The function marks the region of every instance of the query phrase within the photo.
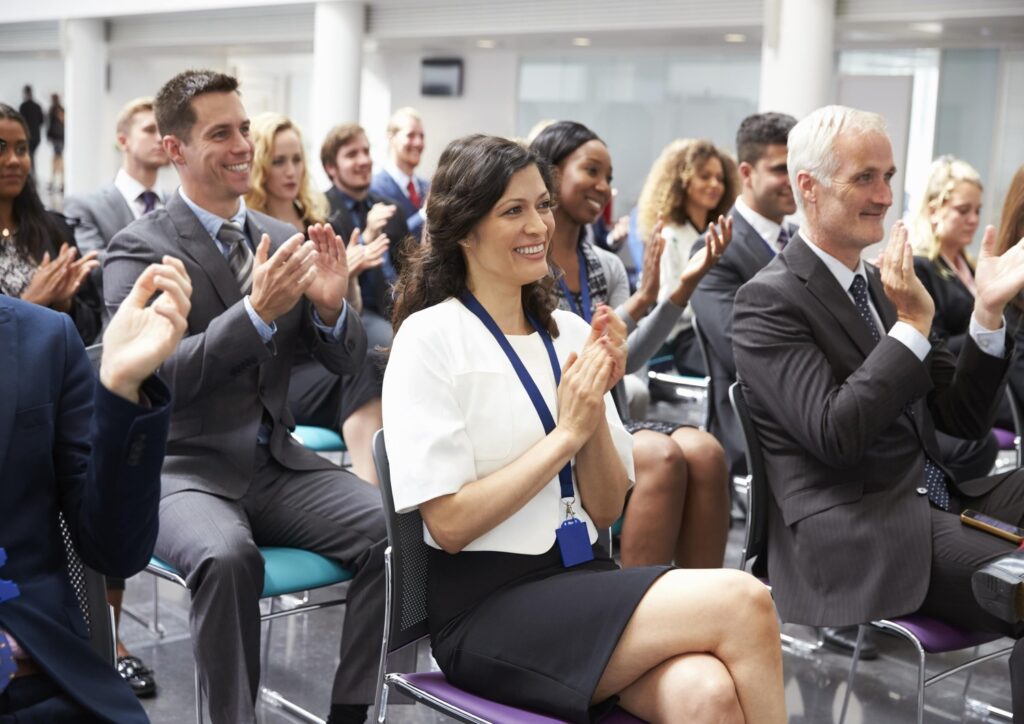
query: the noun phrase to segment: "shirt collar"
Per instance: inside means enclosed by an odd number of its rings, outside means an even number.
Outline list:
[[[742,197],[737,197],[735,204],[735,209],[750,225],[774,250],[776,246],[781,228],[781,225],[765,217],[747,205],[744,201]]]
[[[225,219],[199,206],[186,195],[183,188],[179,187],[178,192],[183,201],[188,205],[212,239],[216,239],[222,225],[226,222],[231,222],[240,228],[244,233],[247,208],[243,198],[239,196],[239,209],[230,219]]]
[[[867,276],[863,259],[858,259],[856,270],[851,270],[842,262],[820,248],[808,235],[805,229],[801,229],[800,233],[807,242],[809,248],[825,265],[843,289],[848,292],[856,275],[860,274],[867,282]]]
[[[147,191],[151,191],[155,193],[160,201],[163,202],[163,194],[158,190],[154,188],[148,188],[127,173],[124,168],[120,168],[117,173],[114,180],[114,185],[129,204],[135,203],[143,192]]]
[[[390,163],[385,166],[385,169],[401,190],[405,192],[412,178],[411,176],[407,175],[398,168],[395,164]]]

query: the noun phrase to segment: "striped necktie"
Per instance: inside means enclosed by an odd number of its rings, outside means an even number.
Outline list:
[[[780,231],[777,240],[777,250],[781,253],[789,242],[791,238],[790,234],[784,223],[780,228]]]
[[[248,294],[251,289],[254,261],[254,256],[244,233],[238,226],[229,222],[224,222],[217,234],[217,239],[228,248],[226,259],[233,273],[243,295]]]

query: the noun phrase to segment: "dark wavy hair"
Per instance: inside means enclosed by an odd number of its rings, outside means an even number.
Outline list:
[[[604,143],[601,138],[589,128],[577,122],[571,121],[558,121],[548,125],[538,134],[530,145],[530,150],[553,167],[557,167],[562,161],[587,142],[594,140]]]
[[[396,297],[392,313],[392,324],[396,333],[409,315],[459,295],[466,289],[467,266],[460,242],[466,239],[475,227],[492,209],[504,193],[513,175],[524,168],[536,166],[548,190],[552,193],[553,183],[548,165],[520,144],[500,137],[475,134],[454,140],[444,150],[432,179],[426,203],[427,220],[423,241],[410,255],[403,265],[395,290]],[[559,334],[551,314],[554,307],[553,280],[550,275],[522,287],[523,308],[554,336]]]
[[[19,252],[37,262],[42,262],[45,241],[49,238],[62,239],[63,235],[47,211],[37,192],[33,171],[30,170],[23,188],[13,201],[13,215],[18,227],[15,243]],[[16,121],[24,130],[27,143],[30,136],[28,126],[22,115],[9,105],[0,102],[0,119]]]

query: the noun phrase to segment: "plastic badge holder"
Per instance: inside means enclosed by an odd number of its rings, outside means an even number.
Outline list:
[[[590,543],[586,523],[578,518],[572,518],[564,521],[556,531],[556,536],[564,566],[568,568],[593,560],[594,556],[592,547]]]

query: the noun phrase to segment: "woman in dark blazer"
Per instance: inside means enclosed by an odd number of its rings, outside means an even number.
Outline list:
[[[88,345],[95,341],[101,329],[101,300],[89,273],[99,265],[95,251],[79,256],[73,233],[62,215],[45,210],[36,190],[31,170],[27,123],[13,107],[0,103],[0,293],[51,308],[69,315],[84,343]]]

